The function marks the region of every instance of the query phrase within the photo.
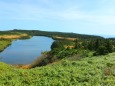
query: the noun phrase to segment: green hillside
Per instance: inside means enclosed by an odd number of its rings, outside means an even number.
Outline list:
[[[5,39],[3,38],[0,39],[0,49],[3,50],[9,45],[10,45],[14,36],[21,34],[26,34],[27,37],[20,37],[26,39],[27,38],[33,36],[47,36],[51,37],[56,40],[52,43],[51,47],[51,51],[42,52],[44,56],[40,58],[35,61],[35,63],[30,64],[23,66],[20,68],[10,65],[0,62],[0,86],[114,86],[115,84],[115,39],[110,38],[108,39],[103,38],[103,37],[88,35],[77,34],[71,33],[51,32],[42,31],[30,30],[31,31],[25,30],[12,30],[10,31],[0,31],[0,35],[1,37],[5,37]],[[23,67],[31,68],[29,69],[21,69],[21,68],[25,68]],[[10,40],[6,37],[10,37],[11,39]]]
[[[115,84],[115,53],[113,53],[103,56],[99,56],[83,58],[84,59],[74,61],[70,61],[66,59],[64,61],[64,59],[58,62],[53,63],[43,67],[38,67],[31,69],[19,69],[12,66],[8,65],[4,63],[0,63],[0,86],[114,86]]]

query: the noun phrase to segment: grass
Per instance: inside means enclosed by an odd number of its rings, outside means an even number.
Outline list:
[[[11,45],[12,41],[10,40],[4,39],[0,39],[0,51],[2,51],[7,47],[10,45]]]
[[[64,37],[57,36],[53,36],[54,39],[63,40],[75,41],[76,39],[76,38]]]
[[[0,65],[0,86],[114,86],[115,84],[115,53],[112,53],[104,56],[90,57],[84,58],[78,61],[76,60],[77,61],[62,60],[58,62],[53,63],[46,66],[33,68],[34,69],[20,69],[13,67],[15,66],[8,65],[4,63],[1,62]]]
[[[4,50],[4,49],[10,45],[11,45],[12,41],[16,39],[26,39],[32,37],[27,34],[17,33],[13,33],[12,35],[10,34],[4,34],[6,35],[0,34],[0,52]]]
[[[20,33],[21,34],[14,33],[16,34],[8,35],[10,34],[6,35],[2,35],[1,34],[0,39],[2,38],[3,39],[18,39],[26,37],[29,38],[29,35],[28,34],[24,34]]]

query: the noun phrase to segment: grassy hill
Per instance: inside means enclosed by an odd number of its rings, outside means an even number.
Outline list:
[[[115,43],[115,39],[105,39],[102,37],[98,36],[86,35],[71,33],[51,32],[42,31],[30,30],[31,31],[25,30],[13,30],[9,31],[0,31],[0,49],[2,49],[2,50],[11,44],[12,40],[8,40],[10,39],[14,39],[14,38],[18,39],[18,36],[25,39],[31,36],[47,36],[51,37],[56,40],[51,46],[52,50],[48,52],[44,52],[46,53],[46,57],[38,59],[39,62],[35,65],[32,64],[32,68],[30,69],[25,69],[17,68],[11,65],[10,65],[0,62],[0,86],[114,86],[115,84]],[[23,67],[27,67],[29,65],[27,65]],[[37,66],[41,66],[42,67],[35,67]],[[104,56],[99,56],[99,55],[103,55]],[[42,66],[44,65],[46,65],[47,66]],[[113,52],[114,52],[114,53],[110,53]]]
[[[61,60],[61,61],[50,64],[46,66],[33,68],[34,69],[20,69],[13,67],[15,66],[8,65],[4,63],[0,63],[0,86],[114,86],[115,84],[115,53],[113,53],[103,56],[99,56],[83,58],[84,59],[74,61],[70,61],[66,59]]]

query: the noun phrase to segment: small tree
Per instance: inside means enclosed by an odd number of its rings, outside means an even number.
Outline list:
[[[109,53],[105,46],[99,46],[95,53],[93,54],[96,55],[105,55]]]
[[[94,47],[95,51],[96,50],[99,48],[100,44],[100,42],[98,38],[95,42]]]
[[[112,41],[108,40],[106,42],[106,49],[111,53],[113,51],[113,47],[111,42]]]
[[[77,38],[75,41],[75,49],[77,49],[81,47],[80,43],[79,42]]]
[[[54,41],[51,46],[51,49],[58,48],[64,48],[64,46],[62,42],[58,40],[56,41]]]

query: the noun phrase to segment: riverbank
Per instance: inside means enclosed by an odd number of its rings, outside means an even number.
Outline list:
[[[12,35],[8,34],[0,35],[0,52],[1,52],[13,43],[11,42],[18,39],[27,39],[32,37],[27,34],[20,34],[22,33],[18,34],[17,33]]]
[[[0,56],[4,58],[0,59],[0,61],[5,62],[9,64],[14,64],[12,65],[19,64],[19,66],[21,66],[20,64],[24,65],[29,64],[30,64],[35,60],[41,55],[41,52],[45,51],[49,51],[52,49],[50,48],[54,40],[51,38],[43,36],[33,36],[32,38],[28,39],[21,40],[17,40],[13,41],[11,46],[10,46],[4,51],[0,53]]]
[[[0,39],[0,52],[1,52],[6,48],[11,45],[12,41],[11,39]]]
[[[12,65],[15,66],[16,68],[21,68],[21,69],[31,69],[31,68],[35,68],[35,67],[40,66],[40,63],[43,62],[43,59],[46,59],[48,57],[47,54],[43,54],[37,58],[37,59],[33,61],[32,63],[24,65],[23,64]],[[41,65],[42,65],[42,64]]]

